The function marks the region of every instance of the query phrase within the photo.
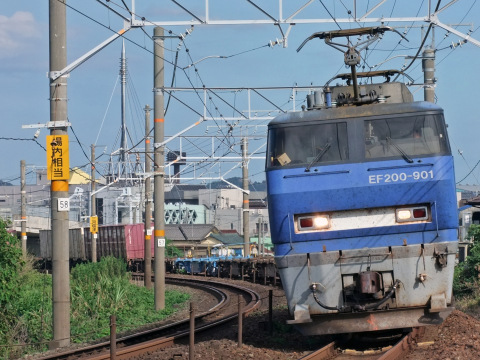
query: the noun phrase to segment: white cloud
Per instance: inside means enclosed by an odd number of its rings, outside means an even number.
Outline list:
[[[0,58],[13,58],[31,52],[33,47],[38,44],[37,40],[41,38],[40,26],[36,22],[32,13],[22,11],[18,11],[10,17],[5,16],[0,14]]]

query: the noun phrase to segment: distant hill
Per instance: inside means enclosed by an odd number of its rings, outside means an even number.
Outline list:
[[[13,186],[12,184],[4,181],[0,180],[0,186]]]

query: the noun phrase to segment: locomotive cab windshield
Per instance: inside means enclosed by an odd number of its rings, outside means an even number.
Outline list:
[[[391,157],[401,155],[405,158],[409,159],[416,157],[428,155],[445,154],[448,150],[443,120],[440,116],[427,115],[425,116],[417,116],[395,119],[368,120],[364,122],[365,138],[365,158],[370,159],[377,159]]]
[[[366,161],[372,161],[401,158],[410,163],[414,160],[421,157],[450,154],[444,120],[442,114],[416,114],[412,115],[382,116],[351,118],[346,121],[341,120],[329,123],[324,120],[319,120],[315,123],[309,124],[298,124],[284,125],[270,128],[268,138],[268,146],[267,169],[273,169],[283,167],[304,167],[307,172],[310,167],[327,164]],[[352,131],[347,131],[348,127],[352,127]],[[355,155],[350,157],[350,152]]]
[[[340,162],[344,160],[348,160],[347,123],[340,123],[287,127],[278,128],[270,130],[269,135],[269,155],[271,167],[286,166],[308,167],[316,163],[323,163]]]

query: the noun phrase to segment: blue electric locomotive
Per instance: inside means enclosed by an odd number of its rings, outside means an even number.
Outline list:
[[[306,110],[279,115],[268,126],[268,137],[266,170],[271,234],[275,249],[275,258],[293,320],[288,320],[307,335],[359,332],[438,324],[452,311],[452,285],[457,245],[457,210],[453,163],[443,111],[439,106],[428,102],[414,102],[413,97],[404,84],[393,82],[378,84],[357,85],[357,76],[371,76],[371,74],[340,75],[355,84],[324,89],[324,104],[315,103],[311,97]],[[394,72],[387,72],[382,75],[391,76]]]

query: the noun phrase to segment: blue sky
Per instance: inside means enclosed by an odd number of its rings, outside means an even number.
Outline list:
[[[179,48],[175,87],[258,87],[322,85],[338,72],[349,72],[343,65],[343,55],[316,39],[308,43],[299,54],[294,50],[313,32],[339,29],[334,22],[327,24],[296,24],[288,36],[288,47],[266,45],[282,37],[274,25],[224,25],[196,26]],[[35,0],[5,1],[0,10],[0,102],[1,106],[0,157],[1,180],[8,181],[18,177],[22,158],[31,166],[46,166],[46,156],[43,149],[31,139],[36,130],[20,128],[24,124],[46,123],[49,119],[48,42],[48,2]],[[69,131],[71,152],[70,166],[86,165],[90,153],[90,144],[97,144],[97,154],[109,153],[119,147],[118,132],[120,128],[120,85],[118,81],[121,40],[117,40],[73,71],[68,80],[68,112],[73,131]],[[445,110],[455,162],[457,181],[463,179],[480,160],[478,148],[479,115],[477,111],[480,56],[480,48],[468,43],[453,49],[448,46],[459,41],[458,37],[436,28],[435,37],[437,48],[436,76],[438,80],[436,89],[437,101]],[[153,107],[153,59],[151,38],[154,26],[145,26],[144,31],[134,28],[125,34],[128,65],[127,125],[130,132],[129,146],[140,141],[144,133],[143,107],[147,104]],[[69,64],[123,27],[122,20],[95,0],[69,0],[67,12],[67,46]],[[414,56],[421,40],[421,23],[390,23],[406,33],[410,42],[399,42],[399,35],[389,33],[367,53],[366,66],[372,66],[397,55],[380,68],[398,68],[409,61],[402,56]],[[203,94],[175,92],[175,96],[189,105],[191,109],[172,97],[166,118],[166,135],[172,135],[196,122],[203,111]],[[480,5],[473,0],[459,0],[439,15],[440,21],[447,24],[473,24],[457,29],[465,33],[472,27],[474,39],[480,39]],[[186,134],[195,135],[227,135],[226,125],[234,125],[234,135],[263,135],[267,121],[247,121],[222,120],[206,122]],[[137,0],[135,12],[149,21],[188,20],[192,18],[170,1]],[[210,19],[265,19],[252,5],[242,0],[210,0]],[[209,114],[230,117],[236,114],[234,109],[244,110],[248,108],[246,92],[217,92],[206,101]],[[347,18],[354,8],[351,0],[324,0],[312,3],[300,18]],[[427,15],[428,1],[401,1],[389,0],[371,15],[378,17],[410,17]],[[165,40],[165,82],[169,85],[173,75],[173,66],[179,38]],[[184,141],[182,150],[193,156],[204,154],[214,147],[205,137]],[[229,171],[227,177],[241,175],[239,169],[231,170],[233,163],[222,163],[221,167],[197,166],[196,175],[213,176]],[[287,110],[293,107],[287,91],[268,92],[264,90],[261,94]],[[221,152],[233,156],[240,152],[239,139],[225,137]],[[275,107],[257,95],[251,102],[260,117]],[[250,171],[254,181],[262,181],[263,161],[251,160]],[[422,82],[421,64],[418,60],[407,73],[418,82]],[[185,0],[181,3],[201,15],[203,1]],[[293,13],[300,1],[283,0],[284,15]],[[258,0],[257,4],[274,14],[278,3],[274,1]],[[480,165],[461,183],[478,184]],[[363,13],[377,1],[358,1],[357,13]],[[166,26],[175,35],[186,32],[189,26]],[[257,149],[260,157],[262,139],[249,143],[249,150]],[[423,99],[423,90],[411,87],[417,101]],[[44,146],[47,129],[42,129],[38,141]],[[122,1],[110,1],[111,8],[120,9]],[[296,97],[298,109],[305,94]],[[210,57],[192,66],[187,66],[206,57]],[[352,26],[347,24],[338,24],[344,29]],[[171,150],[180,145],[172,142]],[[441,7],[449,3],[443,0]],[[192,168],[186,176],[192,176]]]

